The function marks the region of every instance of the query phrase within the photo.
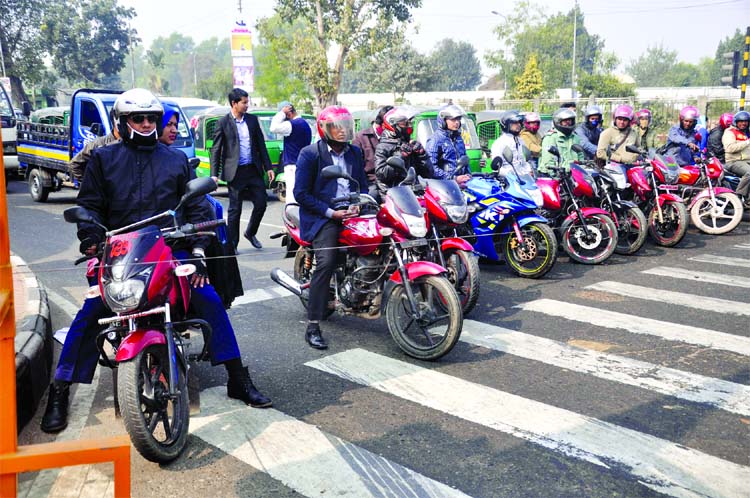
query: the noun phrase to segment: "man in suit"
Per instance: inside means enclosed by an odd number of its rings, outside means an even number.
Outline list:
[[[256,235],[267,206],[267,198],[264,172],[268,173],[269,182],[273,182],[274,174],[257,116],[246,113],[248,106],[248,93],[239,88],[234,88],[228,95],[231,111],[218,121],[214,136],[214,142],[210,155],[211,175],[216,181],[220,178],[227,182],[229,190],[228,233],[236,249],[239,242],[239,226],[243,200],[248,198],[253,204],[253,210],[244,235],[256,249],[261,249],[262,245]]]
[[[333,205],[330,200],[349,194],[351,185],[347,179],[324,179],[320,174],[321,169],[330,165],[342,165],[358,183],[361,193],[368,193],[368,187],[362,152],[358,147],[349,144],[354,135],[354,121],[348,110],[342,107],[330,106],[321,111],[317,120],[317,127],[321,140],[302,149],[298,157],[294,188],[294,196],[300,206],[300,232],[303,239],[312,242],[316,262],[309,289],[308,312],[308,323],[304,340],[315,349],[327,349],[327,344],[321,333],[319,323],[325,316],[331,278],[336,265],[337,251],[325,249],[338,247],[338,234],[342,228],[341,222],[359,214],[355,211],[350,211],[346,205]]]

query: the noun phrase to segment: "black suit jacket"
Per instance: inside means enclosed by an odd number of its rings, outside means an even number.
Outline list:
[[[214,142],[210,154],[210,164],[211,176],[216,176],[229,183],[234,179],[239,162],[239,137],[234,117],[230,112],[218,121],[214,134]],[[257,117],[251,114],[245,114],[245,121],[250,133],[252,161],[262,178],[266,170],[271,170],[272,166],[265,144],[265,140]]]

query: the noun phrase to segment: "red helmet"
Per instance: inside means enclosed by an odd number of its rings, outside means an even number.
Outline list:
[[[700,114],[698,109],[694,106],[686,106],[680,111],[679,118],[680,121],[686,120],[692,120],[697,123]]]
[[[624,118],[632,121],[634,116],[634,112],[633,108],[629,105],[618,105],[615,109],[612,116],[613,120],[617,118]]]
[[[402,105],[393,108],[384,115],[383,122],[383,127],[401,138],[408,139],[413,132],[412,121],[418,112],[414,107],[407,105]],[[402,128],[397,124],[403,122],[407,124],[407,128]]]
[[[719,124],[722,129],[725,129],[729,127],[732,123],[734,119],[734,115],[731,113],[725,113],[720,116],[719,120]]]
[[[635,116],[637,120],[640,120],[640,118],[645,117],[648,119],[648,125],[646,126],[650,126],[652,119],[652,114],[650,110],[646,108],[643,108],[636,112]]]
[[[352,115],[346,108],[338,106],[330,106],[323,109],[318,115],[317,122],[318,133],[321,139],[325,141],[344,142],[348,142],[352,140],[354,136],[354,121]]]

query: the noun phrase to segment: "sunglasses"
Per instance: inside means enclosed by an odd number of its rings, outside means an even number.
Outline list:
[[[130,118],[134,123],[139,124],[143,123],[145,120],[152,124],[157,122],[157,116],[152,114],[135,114],[130,116]]]

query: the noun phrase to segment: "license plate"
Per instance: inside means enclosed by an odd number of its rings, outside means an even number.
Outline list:
[[[425,245],[427,244],[427,240],[424,238],[420,238],[418,239],[408,240],[400,242],[401,243],[399,245],[403,248],[408,248],[420,246]]]
[[[667,190],[674,191],[679,189],[680,188],[676,185],[659,185],[659,189],[663,190]]]

